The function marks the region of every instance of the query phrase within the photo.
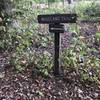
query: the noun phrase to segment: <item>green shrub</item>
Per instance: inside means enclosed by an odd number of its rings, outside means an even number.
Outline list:
[[[45,51],[41,53],[36,53],[35,58],[36,56],[35,63],[36,67],[41,74],[41,75],[45,76],[49,76],[48,75],[53,65],[52,63],[53,63],[52,59],[52,55],[47,51]]]
[[[76,4],[75,8],[76,12],[80,18],[87,19],[91,19],[89,18],[94,19],[95,19],[99,20],[100,18],[100,4],[92,1],[80,1],[80,2]]]
[[[12,65],[13,65],[15,69],[19,70],[20,71],[25,68],[22,66],[27,66],[28,62],[29,64],[31,59],[30,51],[31,53],[30,47],[32,44],[32,38],[37,31],[36,31],[38,27],[36,21],[36,13],[37,15],[38,11],[33,10],[31,3],[32,2],[33,2],[32,0],[28,1],[29,0],[14,0],[13,2],[12,0],[12,5],[13,3],[14,7],[12,7],[11,12],[12,10],[12,14],[10,15],[7,14],[2,11],[0,11],[0,17],[3,16],[3,23],[1,27],[0,25],[0,52],[8,52],[8,53],[10,57],[11,66]],[[21,62],[24,60],[21,58],[25,58],[24,61],[25,61],[26,59],[27,63],[23,65]],[[35,16],[34,18],[32,17]]]
[[[70,47],[66,48],[62,53],[61,55],[62,67],[63,65],[65,69],[63,70],[72,70],[76,72],[76,75],[80,76],[81,80],[85,80],[94,81],[100,84],[100,79],[99,81],[100,73],[100,59],[96,56],[99,55],[95,53],[98,53],[98,48],[95,48],[95,46],[92,46],[90,49],[89,45],[94,44],[95,35],[92,36],[91,39],[92,42],[91,43],[85,40],[85,37],[82,36],[78,33],[76,37],[73,38],[71,42]]]
[[[90,16],[100,17],[100,4],[95,3],[91,3],[93,4],[89,7],[89,5],[85,10],[84,14],[86,14]]]

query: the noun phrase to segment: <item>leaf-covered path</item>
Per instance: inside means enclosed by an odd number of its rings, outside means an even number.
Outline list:
[[[32,76],[32,68],[28,68],[30,69],[25,69],[27,70],[21,73],[17,74],[16,74],[10,69],[6,72],[6,76],[2,79],[0,79],[0,100],[100,100],[100,85],[94,84],[96,83],[88,82],[84,83],[79,79],[77,77],[74,72],[66,75],[62,77],[54,77],[52,74],[48,76],[50,77],[44,78],[42,77],[38,75],[39,76],[34,75],[37,77]]]

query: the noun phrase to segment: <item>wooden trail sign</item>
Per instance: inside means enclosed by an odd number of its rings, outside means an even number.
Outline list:
[[[43,24],[49,24],[49,32],[54,33],[56,33],[54,35],[54,39],[55,53],[54,57],[55,57],[54,61],[54,65],[53,69],[54,75],[59,75],[59,68],[60,70],[59,65],[59,54],[60,40],[60,33],[64,33],[64,25],[60,23],[76,23],[77,19],[77,15],[75,14],[48,14],[46,15],[38,15],[38,19],[37,17],[38,21],[38,23]]]

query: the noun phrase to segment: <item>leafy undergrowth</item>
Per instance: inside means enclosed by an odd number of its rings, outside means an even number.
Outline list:
[[[45,77],[45,78],[40,75],[36,73],[35,74],[33,77],[32,74],[33,76],[32,72],[33,68],[31,67],[20,73],[16,74],[12,69],[7,70],[6,72],[6,76],[2,79],[0,81],[0,100],[100,100],[100,85],[97,84],[93,82],[89,81],[84,82],[78,78],[78,77],[74,72],[67,74],[63,76],[60,76],[54,77],[52,73],[47,77]]]

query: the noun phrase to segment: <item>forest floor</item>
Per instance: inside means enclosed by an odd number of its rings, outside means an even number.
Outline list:
[[[77,78],[77,76],[73,73],[71,73],[65,76],[61,77],[62,76],[54,77],[52,74],[47,77],[43,77],[39,75],[37,76],[32,76],[32,68],[25,69],[27,70],[23,72],[18,74],[15,74],[11,69],[7,70],[6,75],[3,79],[0,80],[0,100],[100,100],[100,85],[96,84],[97,83],[90,82],[88,81],[84,82]]]
[[[100,100],[100,85],[94,82],[88,81],[83,82],[79,77],[78,78],[74,72],[67,74],[63,76],[57,76],[55,77],[52,73],[47,77],[41,77],[43,76],[36,74],[38,75],[32,75],[32,73],[33,67],[29,67],[21,73],[16,73],[10,68],[6,70],[6,73],[4,78],[0,79],[0,100]],[[88,28],[89,26],[91,30],[88,30],[87,26],[85,25],[80,26],[85,28],[82,31],[88,35],[88,36],[92,34],[91,33],[95,31],[95,28],[92,28],[92,25],[88,25]],[[65,41],[63,42],[62,40],[62,43],[65,43]],[[61,36],[64,37],[66,36]]]

